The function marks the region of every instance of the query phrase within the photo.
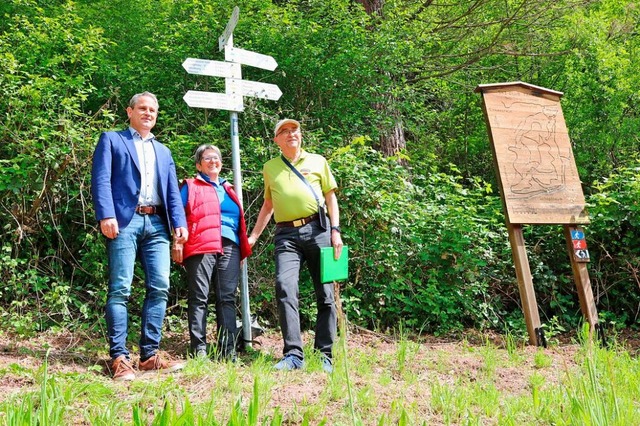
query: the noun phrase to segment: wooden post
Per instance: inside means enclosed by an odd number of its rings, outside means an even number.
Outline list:
[[[337,313],[338,329],[343,335],[346,331],[346,318],[345,318],[342,306],[340,294],[340,285],[338,281],[334,281],[334,295]]]
[[[598,317],[587,267],[589,259],[587,248],[585,242],[583,247],[575,247],[573,243],[584,241],[584,235],[581,229],[575,226],[569,225],[564,225],[564,233],[573,273],[574,279],[577,289],[581,311],[587,321],[590,325],[591,333],[596,329],[598,322]],[[582,234],[582,238],[574,238],[571,232],[577,232]],[[577,253],[583,253],[578,256]]]
[[[522,225],[507,224],[508,234],[515,266],[516,274],[523,311],[529,337],[530,344],[535,345],[540,345],[543,343],[538,341],[540,327],[541,325],[534,288],[524,241]]]

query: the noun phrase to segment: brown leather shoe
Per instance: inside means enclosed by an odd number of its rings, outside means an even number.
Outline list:
[[[159,354],[155,354],[144,362],[139,362],[139,370],[144,372],[151,371],[163,371],[167,372],[174,371],[182,369],[185,365],[185,361],[172,361],[163,359]]]
[[[113,374],[113,381],[131,381],[135,379],[135,372],[132,364],[130,360],[125,355],[121,355],[112,361],[111,370]]]

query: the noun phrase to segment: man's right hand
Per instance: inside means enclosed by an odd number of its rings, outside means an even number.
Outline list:
[[[107,218],[100,221],[100,229],[103,235],[110,239],[115,239],[119,233],[119,229],[117,221],[115,218]]]
[[[251,248],[253,248],[258,239],[270,220],[273,213],[273,205],[271,199],[264,199],[263,204],[259,212],[256,222],[252,231],[248,237],[248,241]]]

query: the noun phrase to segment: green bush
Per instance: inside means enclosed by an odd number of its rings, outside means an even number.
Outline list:
[[[439,173],[434,166],[424,163],[410,173],[393,159],[383,157],[371,147],[365,138],[357,138],[348,146],[335,150],[330,157],[340,187],[341,219],[343,238],[351,248],[350,280],[342,294],[351,319],[373,327],[396,327],[400,321],[410,328],[441,332],[471,326],[496,326],[499,322],[500,300],[490,300],[490,287],[505,277],[504,272],[492,275],[491,270],[504,269],[509,260],[504,248],[495,253],[495,247],[505,247],[506,237],[498,199],[491,192],[491,188],[479,180],[463,183],[463,179],[452,174]]]
[[[88,197],[88,162],[95,142],[95,128],[108,125],[111,115],[106,111],[94,115],[83,110],[85,101],[95,89],[91,84],[91,77],[97,68],[96,57],[106,43],[98,29],[84,26],[68,2],[56,8],[39,8],[37,2],[13,2],[14,12],[4,21],[0,35],[0,109],[3,113],[3,123],[0,130],[0,161],[4,170],[0,177],[0,204],[4,225],[0,233],[0,245],[3,251],[0,263],[0,275],[4,277],[3,299],[4,319],[21,325],[14,324],[17,330],[46,328],[56,324],[69,322],[75,314],[89,315],[92,309],[86,304],[95,301],[89,296],[100,268],[85,270],[81,263],[83,252],[90,252],[95,241],[85,236],[92,231],[93,222]]]
[[[626,325],[637,326],[637,312],[640,305],[640,294],[638,290],[640,284],[640,160],[635,165],[623,168],[593,184],[595,191],[589,198],[589,211],[592,222],[586,229],[591,259],[590,269],[593,291],[600,310],[606,312],[609,317],[614,316],[619,326]]]

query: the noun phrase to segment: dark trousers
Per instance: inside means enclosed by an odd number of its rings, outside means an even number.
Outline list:
[[[300,326],[299,305],[299,275],[302,264],[306,263],[313,281],[317,305],[317,312],[314,347],[328,357],[332,358],[332,348],[337,331],[337,317],[333,283],[322,284],[320,280],[320,248],[331,246],[330,235],[330,230],[323,230],[319,225],[317,220],[300,227],[277,227],[275,237],[276,291],[280,324],[284,342],[284,355],[294,355],[303,358],[303,345]]]
[[[215,293],[216,302],[215,303],[218,334],[218,351],[221,356],[225,357],[235,353],[236,317],[236,294],[240,269],[240,251],[238,245],[223,237],[223,248],[224,254],[203,254],[191,256],[184,260],[188,282],[188,316],[190,339],[190,348],[192,352],[207,349],[207,321],[209,297],[210,293]]]

